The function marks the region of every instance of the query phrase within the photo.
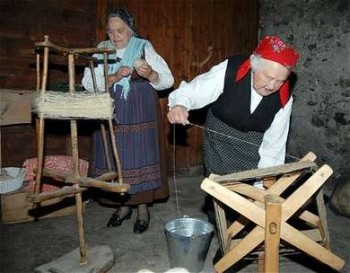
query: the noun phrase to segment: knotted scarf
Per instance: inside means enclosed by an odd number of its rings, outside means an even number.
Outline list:
[[[108,65],[108,75],[116,73],[121,66],[127,66],[132,68],[135,59],[140,58],[143,52],[145,45],[149,43],[147,40],[138,38],[134,36],[132,36],[120,61]],[[130,89],[130,83],[131,75],[122,78],[118,82],[113,83],[113,90],[115,93],[117,85],[121,86],[122,88],[121,98],[126,100],[128,96]],[[105,47],[113,47],[112,42],[108,41],[102,45]],[[108,59],[116,60],[116,54],[109,54]],[[102,57],[98,56],[99,60]]]
[[[261,57],[262,58],[277,62],[286,67],[287,69],[292,70],[296,64],[298,59],[299,55],[294,49],[286,45],[279,37],[275,36],[266,36],[259,44],[255,50],[254,50],[253,54]],[[281,87],[279,91],[280,103],[283,108],[288,101],[290,96],[289,93],[289,82],[290,81],[286,80]],[[234,80],[238,81],[242,79],[248,72],[251,68],[250,59],[249,59],[242,63],[237,72],[236,79]]]

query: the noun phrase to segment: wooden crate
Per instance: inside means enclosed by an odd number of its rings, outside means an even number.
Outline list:
[[[57,198],[42,202],[38,208],[34,208],[33,203],[27,201],[26,198],[28,192],[27,191],[25,185],[22,188],[14,192],[9,193],[5,194],[1,194],[1,222],[6,224],[9,223],[16,223],[21,222],[32,221],[36,219],[40,219],[63,216],[76,214],[75,197]],[[86,204],[83,201],[83,210],[85,211]]]

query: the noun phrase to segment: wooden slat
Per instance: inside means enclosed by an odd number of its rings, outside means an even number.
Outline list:
[[[54,170],[50,170],[46,169],[45,170],[43,174],[44,176],[51,177],[59,181],[70,183],[79,184],[79,186],[84,187],[94,187],[102,189],[108,191],[113,192],[122,193],[126,192],[129,188],[130,187],[128,184],[112,183],[107,182],[99,180],[97,179],[99,178],[79,177],[74,177],[74,175],[70,172],[63,172]],[[114,176],[113,173],[108,173],[104,175],[101,178],[106,179]]]
[[[230,190],[238,193],[256,201],[258,201],[261,203],[265,203],[265,200],[266,196],[270,195],[274,195],[275,198],[279,200],[279,202],[283,202],[285,200],[284,199],[270,192],[265,191],[248,184],[242,183],[237,183],[237,184],[225,186],[226,188]]]
[[[326,248],[322,246],[300,232],[296,229],[286,223],[281,226],[281,237],[286,241],[304,252],[320,261],[334,269],[340,272],[345,263],[344,260],[339,257],[330,251]]]
[[[74,186],[65,186],[60,189],[50,192],[44,192],[37,194],[28,194],[27,197],[27,201],[37,203],[53,199],[60,197],[68,197],[73,196],[77,193],[87,190],[86,188],[81,188],[76,185],[72,185]]]
[[[227,230],[227,224],[226,217],[223,204],[221,203],[216,199],[214,199],[214,207],[216,223],[218,230],[218,235],[221,249],[222,253],[225,253],[228,246],[230,246],[230,238],[228,237]]]
[[[49,47],[51,50],[55,52],[63,55],[68,54],[86,54],[105,53],[115,53],[115,49],[107,48],[68,48],[60,46],[57,45],[49,41],[44,41],[40,42],[35,42],[35,47],[41,48],[45,47]]]
[[[299,231],[312,240],[321,244],[323,244],[323,239],[321,235],[320,236],[320,231],[317,229],[311,229],[309,230],[300,230],[302,231]],[[229,248],[230,249],[231,249],[237,245],[243,238],[238,238],[231,240],[231,242]],[[293,249],[289,247],[290,248],[286,249],[286,246],[282,244],[280,246],[281,252],[289,252],[296,251],[296,249],[294,247]],[[261,251],[261,249],[260,249],[256,251]],[[253,254],[255,253],[250,253]]]
[[[265,227],[265,210],[247,199],[219,184],[213,181],[206,178],[201,184],[201,189],[202,189],[231,208],[235,210],[258,225]]]
[[[235,264],[249,253],[261,243],[264,237],[264,229],[263,229],[258,226],[255,228],[242,240],[222,258],[214,265],[215,271],[215,272],[219,273],[223,273],[224,272],[233,265]]]
[[[313,194],[325,183],[328,178],[332,175],[333,171],[329,166],[325,164],[314,174],[300,187],[290,195],[282,205],[283,213],[282,217],[283,221],[285,221],[298,210],[299,210],[302,205],[306,203],[306,201],[310,199]]]
[[[258,180],[267,177],[276,176],[291,173],[309,168],[316,167],[316,163],[308,160],[306,161],[300,161],[293,163],[285,164],[277,166],[257,169],[239,172],[231,174],[225,175],[219,177],[214,179],[215,181],[220,183],[226,185],[231,182],[244,181],[250,180],[254,178]]]
[[[280,239],[281,217],[282,210],[281,207],[281,203],[275,197],[271,195],[266,195],[266,213],[265,220],[266,224],[265,229],[265,251],[264,255],[265,257],[264,266],[265,272],[275,272],[275,273],[279,272],[279,251]]]

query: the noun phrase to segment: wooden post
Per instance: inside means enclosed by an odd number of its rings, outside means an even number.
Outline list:
[[[79,240],[80,254],[80,264],[85,264],[88,262],[87,257],[85,241],[84,234],[83,211],[82,201],[82,197],[81,192],[75,193],[76,204],[77,220]],[[71,120],[71,140],[72,152],[73,170],[74,176],[77,180],[80,177],[79,168],[78,140],[77,125],[77,120]],[[69,92],[74,94],[75,90],[75,73],[74,58],[74,54],[68,54],[68,62],[69,84]]]
[[[40,53],[37,53],[36,56],[36,66],[37,78],[36,87],[36,91],[39,91],[40,89]]]
[[[107,165],[108,170],[111,171],[111,169],[112,171],[110,159],[111,160],[109,153],[108,144],[106,134],[106,130],[102,120],[100,125],[102,136],[103,145],[105,154],[105,157]],[[94,64],[92,59],[90,60],[89,61],[89,66],[93,83],[94,92],[96,95],[98,91],[99,91],[97,87],[96,76],[94,68]],[[106,76],[105,78],[105,85],[106,83]]]
[[[118,182],[121,184],[123,184],[123,178],[121,164],[118,153],[116,143],[115,135],[113,127],[113,124],[111,119],[108,120],[109,125],[111,141],[112,143],[112,147],[116,164],[118,175]]]
[[[229,248],[231,244],[231,238],[228,238],[227,229],[227,224],[226,217],[224,209],[224,205],[219,201],[217,199],[213,199],[213,202],[215,214],[216,224],[218,227],[218,237],[221,250],[222,254],[225,254]]]
[[[43,117],[38,117],[36,120],[37,147],[37,161],[38,163],[35,182],[35,186],[34,193],[36,194],[40,192],[42,172],[43,171],[44,155],[44,125],[45,121],[44,121]],[[49,47],[45,46],[44,48],[43,65],[43,71],[41,87],[41,92],[44,93],[46,92],[47,84],[48,71],[49,53]],[[44,38],[45,42],[49,42],[49,36],[45,35]],[[39,63],[39,67],[40,69],[40,65]],[[37,64],[37,68],[38,70],[38,66]]]
[[[260,252],[258,255],[258,273],[265,273],[265,254],[264,252]]]
[[[316,201],[319,218],[320,219],[318,223],[318,228],[323,239],[324,246],[328,249],[330,249],[330,239],[327,221],[327,213],[323,195],[323,191],[322,189],[317,193],[316,197]]]
[[[280,240],[281,218],[281,203],[272,195],[267,195],[265,203],[266,205],[265,222],[266,220],[265,229],[265,253],[264,266],[265,272],[271,272],[275,273],[279,272],[279,248]]]
[[[37,144],[37,170],[35,178],[35,184],[34,193],[36,194],[40,192],[41,184],[41,179],[43,170],[44,154],[44,127],[45,123],[43,118],[41,116],[40,118],[36,118],[36,124]]]
[[[76,205],[77,217],[78,230],[79,240],[80,260],[80,264],[83,265],[88,263],[86,246],[85,244],[84,231],[83,218],[83,214],[82,195],[80,191],[79,193],[75,194]]]

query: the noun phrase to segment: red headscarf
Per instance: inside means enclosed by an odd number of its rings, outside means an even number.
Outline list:
[[[262,58],[277,62],[284,66],[290,70],[292,70],[296,64],[298,59],[299,55],[294,49],[286,45],[279,37],[275,36],[266,36],[259,44],[254,51],[253,54],[261,57]],[[289,98],[289,83],[287,79],[281,87],[279,91],[280,100],[282,107],[288,102]],[[236,81],[241,80],[248,72],[251,67],[250,63],[250,59],[248,59],[240,66],[237,72]]]

